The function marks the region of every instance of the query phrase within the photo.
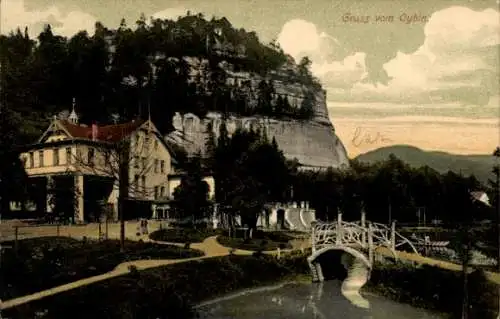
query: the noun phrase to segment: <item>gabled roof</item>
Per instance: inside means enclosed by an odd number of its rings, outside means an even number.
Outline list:
[[[96,140],[104,142],[117,142],[131,134],[141,127],[146,121],[142,120],[134,121],[122,124],[98,126]],[[48,136],[50,132],[59,129],[63,131],[72,139],[92,140],[92,126],[87,126],[76,124],[66,120],[59,120],[55,119],[41,137],[39,138],[38,143],[41,143]]]
[[[98,126],[97,131],[96,142],[106,142],[111,143],[120,141],[140,129],[149,130],[156,135],[162,144],[166,147],[172,158],[172,161],[175,165],[177,162],[175,152],[170,144],[166,142],[161,134],[151,120],[137,120],[126,123],[111,125]],[[66,133],[70,139],[85,140],[92,141],[92,126],[87,126],[76,124],[66,120],[59,120],[55,119],[49,127],[39,139],[37,143],[42,143],[45,138],[53,131],[59,129]]]
[[[134,132],[142,126],[146,122],[143,120],[135,121],[122,124],[99,126],[98,127],[96,140],[100,141],[109,142],[115,142],[119,141],[128,136]],[[82,139],[92,139],[92,126],[81,126],[64,120],[59,122],[69,134],[70,137]]]

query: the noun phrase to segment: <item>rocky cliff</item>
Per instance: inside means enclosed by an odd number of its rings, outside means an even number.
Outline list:
[[[238,128],[250,129],[250,127],[259,128],[268,134],[269,139],[275,138],[288,159],[297,159],[304,169],[324,169],[330,167],[337,167],[348,165],[348,157],[343,144],[337,136],[333,125],[329,119],[326,104],[326,92],[320,87],[316,85],[305,85],[289,79],[289,74],[297,72],[296,67],[292,62],[278,71],[272,72],[264,78],[257,75],[240,72],[235,72],[225,65],[228,85],[240,88],[244,87],[251,104],[257,100],[256,92],[260,81],[264,80],[272,82],[274,89],[273,98],[280,96],[287,99],[292,107],[299,108],[308,105],[313,109],[312,119],[304,120],[285,118],[274,118],[256,115],[252,116],[230,116],[226,120],[226,125],[230,135]],[[209,122],[216,137],[222,122],[222,114],[215,112],[208,112],[205,118],[200,118],[191,113],[183,114],[176,113],[172,122],[175,130],[166,136],[167,140],[183,147],[190,155],[199,151],[203,153],[207,136],[207,129]],[[191,65],[199,63],[190,61]]]
[[[238,128],[250,129],[250,127],[259,128],[267,133],[270,139],[274,136],[285,155],[289,159],[297,159],[304,169],[323,169],[329,167],[339,167],[343,165],[348,165],[348,157],[344,146],[335,133],[334,127],[329,120],[316,118],[308,121],[286,120],[280,120],[263,117],[237,117],[233,116],[225,121],[230,134]],[[210,122],[216,137],[222,120],[222,115],[211,111],[205,118],[201,119],[190,113],[182,115],[178,114],[174,115],[173,123],[175,130],[165,137],[166,139],[183,147],[190,155],[199,151],[203,152],[207,136],[207,126]],[[326,112],[326,106],[323,101],[323,106]]]

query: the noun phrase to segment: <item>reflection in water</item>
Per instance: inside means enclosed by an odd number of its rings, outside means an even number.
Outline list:
[[[360,259],[355,257],[348,253],[343,253],[341,256],[341,262],[347,272],[347,275],[342,284],[341,289],[342,295],[347,299],[354,305],[361,308],[368,309],[370,308],[370,304],[368,300],[363,297],[360,293],[361,288],[365,285],[369,278],[370,270],[366,264]]]
[[[341,282],[337,280],[331,280],[323,283],[313,284],[291,284],[272,290],[260,290],[254,293],[250,291],[230,299],[216,300],[198,308],[201,318],[236,319],[259,319],[266,318],[309,319],[366,319],[371,318],[396,319],[400,318],[411,319],[438,319],[443,317],[406,305],[400,304],[381,297],[373,296],[367,296],[370,305],[368,309],[356,306],[341,293]]]

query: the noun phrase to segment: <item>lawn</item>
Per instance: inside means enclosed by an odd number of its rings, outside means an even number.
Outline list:
[[[254,251],[267,251],[279,249],[288,249],[292,247],[289,241],[295,238],[283,232],[276,231],[274,232],[266,232],[258,230],[253,233],[253,239],[245,239],[242,232],[236,232],[235,237],[229,237],[227,231],[218,237],[218,241],[221,245],[238,249]]]
[[[2,260],[2,273],[3,279],[0,285],[0,298],[5,300],[47,289],[77,280],[111,271],[119,264],[126,261],[145,259],[175,259],[202,256],[202,252],[170,245],[166,245],[129,241],[125,243],[126,251],[121,254],[118,240],[100,241],[84,241],[63,237],[43,237],[21,240],[18,243],[17,255],[13,249],[7,249],[3,251]],[[13,242],[5,242],[1,244],[13,246]]]
[[[70,318],[74,319],[85,318],[122,318],[126,319],[139,318],[191,318],[195,315],[191,306],[200,302],[218,297],[237,290],[271,284],[300,276],[308,275],[309,270],[304,256],[298,255],[291,257],[278,259],[268,256],[255,257],[251,256],[227,256],[189,262],[135,272],[60,294],[52,296],[11,309],[5,310],[4,315],[10,318],[34,318],[36,313],[45,312],[44,318]]]
[[[174,228],[162,229],[154,232],[149,235],[150,239],[158,241],[177,243],[194,243],[201,242],[208,237],[220,234],[221,232],[217,230],[202,228],[198,229],[190,228]]]

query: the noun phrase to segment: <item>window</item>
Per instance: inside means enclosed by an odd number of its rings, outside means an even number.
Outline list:
[[[159,164],[159,160],[157,159],[155,159],[154,162],[154,173],[158,173]]]
[[[149,137],[145,137],[144,146],[145,151],[147,152],[149,151],[150,139]]]
[[[66,148],[66,164],[68,165],[72,163],[71,155],[72,156],[71,148],[67,147],[69,148]]]
[[[58,166],[59,164],[59,151],[58,149],[54,149],[53,152],[53,164],[54,166]]]
[[[146,193],[146,177],[144,174],[142,177],[141,175],[142,185],[142,189],[143,193]]]
[[[139,158],[138,156],[134,156],[134,168],[139,168]]]
[[[33,168],[34,166],[34,154],[35,153],[31,152],[29,154],[29,161],[28,163],[29,167]]]
[[[159,189],[158,185],[157,187],[156,185],[154,188],[154,199],[158,199],[159,195],[158,193]]]
[[[94,164],[95,155],[95,151],[94,148],[89,148],[88,151],[88,156],[87,161],[88,165],[93,166]]]
[[[142,162],[142,169],[145,170],[146,168],[146,157],[143,157],[141,158]]]
[[[42,150],[40,151],[39,152],[39,167],[43,167],[44,165],[44,151]]]
[[[160,163],[160,172],[162,173],[166,172],[163,170],[165,170],[164,166],[165,164],[164,160],[161,160]]]
[[[139,177],[140,176],[136,175],[134,177],[134,192],[137,193],[139,188]]]
[[[165,196],[165,188],[163,185],[161,188],[161,192],[160,196],[163,197]]]

